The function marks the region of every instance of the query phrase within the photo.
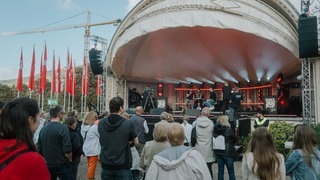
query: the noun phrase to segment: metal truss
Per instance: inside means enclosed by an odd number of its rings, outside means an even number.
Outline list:
[[[311,60],[307,58],[303,58],[305,59],[302,59],[302,82],[302,99],[303,111],[303,115],[304,123],[309,124],[314,124],[315,122],[313,117],[312,119],[311,109],[312,111],[312,100],[311,102],[312,97],[311,80]]]

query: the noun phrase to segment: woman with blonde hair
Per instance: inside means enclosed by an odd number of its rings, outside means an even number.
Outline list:
[[[174,122],[168,125],[168,131],[167,136],[171,147],[168,148],[155,155],[146,175],[146,180],[151,180],[155,179],[160,180],[169,180],[173,179],[190,180],[212,180],[209,170],[208,170],[206,162],[199,151],[190,148],[183,145],[185,138],[184,128],[178,123]]]
[[[90,111],[86,116],[83,123],[81,127],[81,134],[83,138],[84,143],[83,146],[83,152],[84,154],[87,158],[88,167],[87,176],[88,179],[95,179],[95,172],[98,160],[98,155],[100,154],[101,148],[99,140],[100,135],[99,135],[97,123],[98,121],[98,116],[96,112],[92,111]]]
[[[150,165],[153,159],[154,155],[155,155],[167,148],[171,146],[170,145],[167,140],[167,131],[169,124],[167,123],[160,123],[156,125],[153,131],[153,138],[155,138],[151,141],[146,142],[141,154],[140,157],[139,165],[141,169],[145,170],[147,173],[148,168]]]
[[[225,140],[225,148],[223,149],[214,149],[215,155],[216,155],[216,159],[218,166],[218,180],[223,180],[224,178],[224,164],[227,167],[230,180],[235,180],[234,163],[234,159],[236,155],[236,152],[234,147],[236,142],[236,137],[233,131],[229,122],[228,117],[227,115],[222,115],[217,119],[217,123],[214,127],[214,137],[223,136]]]
[[[317,140],[313,131],[309,126],[305,125],[298,125],[295,130],[293,142],[293,146],[288,158],[287,159],[285,164],[286,166],[286,173],[291,176],[291,179],[304,180],[304,179],[313,180],[320,180],[320,152]]]
[[[266,180],[285,180],[285,170],[284,159],[283,155],[277,152],[273,138],[270,132],[264,127],[259,127],[254,131],[251,139],[249,143],[247,151],[244,155],[242,161],[242,175],[244,180],[248,179],[251,180],[259,180],[257,179]]]

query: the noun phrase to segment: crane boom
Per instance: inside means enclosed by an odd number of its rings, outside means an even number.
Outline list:
[[[91,24],[87,24],[71,25],[58,27],[46,28],[36,29],[23,31],[13,32],[6,32],[0,33],[1,36],[5,36],[20,35],[26,34],[41,33],[50,32],[48,31],[64,30],[78,28],[87,27],[98,26],[112,24],[118,25],[117,24],[121,23],[121,19],[116,19],[118,20],[115,20],[107,22],[103,22]]]

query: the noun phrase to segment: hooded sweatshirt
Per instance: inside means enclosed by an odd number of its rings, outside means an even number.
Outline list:
[[[19,155],[4,167],[0,172],[0,179],[15,180],[29,179],[36,180],[45,180],[50,179],[50,175],[48,170],[44,159],[41,155],[34,151],[28,151]],[[2,166],[6,160],[13,156],[19,152],[23,151],[28,149],[27,145],[23,143],[19,144],[15,149],[6,150],[15,146],[17,142],[16,139],[2,139],[0,142],[0,166]]]
[[[200,116],[193,122],[192,126],[195,127],[196,125],[196,134],[197,142],[195,146],[195,149],[199,151],[202,155],[208,164],[215,161],[214,153],[212,147],[212,143],[213,131],[214,125],[212,120],[205,116]]]
[[[129,144],[129,141],[132,141],[137,135],[135,131],[134,126],[131,121],[125,119],[119,115],[115,114],[111,114],[108,118],[101,119],[98,125],[98,131],[100,135],[101,154],[100,155],[102,166],[103,168],[113,170],[126,169],[130,169],[132,165],[132,156]]]
[[[173,179],[178,180],[210,180],[212,179],[210,174],[206,163],[201,154],[196,150],[191,150],[186,147],[177,146],[179,147],[170,147],[165,150],[154,156],[154,159],[151,164],[147,172],[146,176],[146,180],[151,180],[155,179],[160,180],[169,180]]]

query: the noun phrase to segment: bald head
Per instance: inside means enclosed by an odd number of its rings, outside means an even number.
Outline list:
[[[142,106],[137,106],[136,109],[136,114],[137,114],[141,115],[143,111],[143,110]]]
[[[209,116],[210,114],[210,109],[208,107],[204,107],[201,112],[201,115],[204,116]]]

